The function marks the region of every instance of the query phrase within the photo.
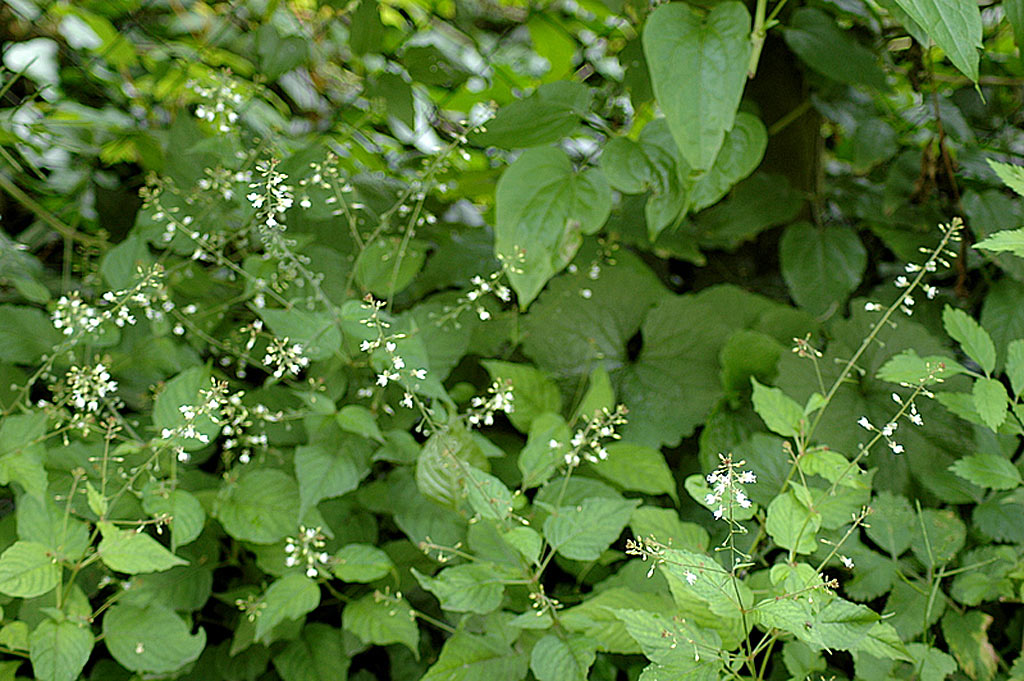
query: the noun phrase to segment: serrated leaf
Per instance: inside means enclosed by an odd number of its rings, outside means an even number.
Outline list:
[[[375,417],[369,409],[361,405],[346,405],[339,410],[336,417],[339,426],[346,431],[382,443],[384,440]]]
[[[81,626],[67,620],[58,622],[48,618],[40,622],[30,636],[30,658],[32,663],[34,678],[40,681],[76,681],[90,656],[94,643],[94,637],[87,625]]]
[[[60,508],[48,497],[42,498],[27,494],[19,498],[16,507],[18,537],[26,541],[40,540],[53,551],[55,555],[65,562],[74,563],[81,559],[90,544],[89,530],[86,524],[71,516],[66,516],[64,510]]]
[[[978,82],[979,49],[982,45],[982,20],[978,5],[970,0],[895,0],[899,7],[913,19],[943,51],[953,64],[973,82]]]
[[[804,413],[802,407],[778,388],[765,386],[759,383],[755,377],[750,378],[753,389],[752,401],[755,410],[770,430],[784,437],[795,437],[801,432],[804,426]]]
[[[998,176],[1003,183],[1019,195],[1024,197],[1024,167],[1011,164],[1003,163],[991,159],[987,159],[987,163]]]
[[[413,610],[403,598],[380,598],[371,593],[346,605],[342,613],[343,628],[352,633],[368,644],[381,645],[400,643],[405,645],[418,657],[419,632]]]
[[[1008,344],[1005,366],[1006,373],[1010,381],[1011,387],[1015,396],[1021,397],[1024,392],[1024,340],[1019,339],[1013,341]]]
[[[565,557],[574,560],[596,560],[617,539],[628,522],[631,514],[640,504],[640,500],[591,497],[576,506],[564,506],[557,509],[545,520],[543,528],[544,536],[555,550]]]
[[[187,561],[173,554],[146,533],[119,529],[110,523],[100,522],[98,527],[102,535],[97,551],[103,563],[113,570],[129,574],[140,574],[164,571],[178,565],[188,565]]]
[[[919,670],[920,681],[942,681],[957,670],[956,660],[951,656],[937,649],[922,643],[909,643],[906,647],[910,656],[913,658],[915,669]]]
[[[595,642],[588,638],[577,636],[569,636],[566,641],[553,634],[547,634],[533,646],[530,659],[530,668],[538,681],[584,681],[588,678],[590,669],[596,658]]]
[[[967,533],[966,526],[952,511],[944,509],[923,509],[915,525],[915,535],[911,548],[915,556],[931,569],[940,567],[950,562],[964,545]]]
[[[988,628],[994,621],[993,617],[980,610],[968,610],[962,615],[950,610],[943,616],[941,624],[943,633],[950,650],[959,664],[961,669],[968,677],[977,681],[989,681],[996,673],[1000,659],[988,637]]]
[[[943,311],[943,322],[946,332],[956,341],[960,344],[966,354],[978,364],[987,376],[994,370],[996,357],[995,347],[991,338],[986,330],[963,311],[946,305]]]
[[[1005,420],[1010,402],[1005,387],[999,380],[991,378],[978,378],[975,382],[972,389],[972,398],[975,409],[985,424],[994,431],[998,430]]]
[[[161,605],[154,604],[144,607],[122,604],[115,604],[105,613],[103,623],[104,642],[109,652],[120,665],[134,672],[168,673],[180,670],[185,665],[197,659],[206,645],[206,632],[201,628],[191,635],[189,626],[173,611]]]
[[[625,490],[642,492],[653,495],[668,494],[673,500],[678,501],[675,480],[663,454],[657,449],[621,442],[616,442],[606,446],[607,458],[594,464],[592,469],[602,477]]]
[[[221,489],[214,504],[216,516],[228,534],[236,539],[261,544],[270,544],[278,541],[293,532],[298,525],[300,502],[299,488],[294,479],[282,471],[270,469],[251,469],[242,473],[237,482],[231,483]]]
[[[382,550],[372,545],[355,543],[346,545],[334,554],[334,561],[331,570],[337,578],[347,582],[371,582],[386,576],[395,568],[391,558]]]
[[[304,516],[307,511],[324,499],[340,496],[357,488],[360,480],[369,472],[364,466],[360,466],[343,441],[330,452],[324,444],[316,444],[296,447],[294,461],[300,500],[299,516]]]
[[[974,244],[973,248],[986,250],[996,252],[1009,252],[1017,256],[1024,257],[1024,228],[1010,229],[997,231],[986,238]]]
[[[768,507],[765,528],[769,535],[781,547],[805,554],[813,552],[817,547],[817,532],[821,525],[821,514],[810,510],[806,505],[798,500],[793,491],[775,497]]]
[[[517,265],[509,276],[521,309],[525,309],[534,299],[548,280],[572,260],[584,235],[596,232],[606,221],[611,209],[611,193],[603,174],[593,168],[577,174],[565,152],[554,148],[537,148],[527,150],[505,171],[497,185],[496,196],[495,255]]]
[[[170,518],[171,538],[172,550],[195,540],[201,533],[205,524],[206,514],[200,502],[189,492],[183,489],[165,489],[158,483],[154,483],[143,489],[142,502],[144,510],[152,516],[164,515]]]
[[[440,602],[443,609],[454,612],[471,612],[481,614],[486,614],[495,610],[501,605],[505,587],[503,570],[495,563],[476,562],[442,569],[434,578],[423,574],[414,568],[410,569],[422,588],[434,594]]]
[[[875,374],[878,379],[897,384],[915,384],[932,385],[952,376],[965,373],[965,369],[951,359],[943,356],[935,355],[921,358],[914,349],[907,349],[891,357]]]
[[[526,676],[528,659],[520,652],[509,647],[507,643],[494,634],[479,636],[460,631],[449,638],[445,643],[436,662],[430,667],[420,681],[469,681],[473,679],[485,679],[489,681],[519,681]]]
[[[648,16],[643,29],[642,41],[654,91],[680,152],[689,165],[696,170],[705,170],[711,167],[722,145],[726,132],[732,128],[746,81],[750,46],[750,15],[742,3],[722,2],[706,13],[694,7],[674,3],[662,5]]]
[[[513,509],[513,499],[512,494],[502,481],[489,474],[472,467],[468,467],[466,484],[467,498],[474,511],[484,518],[492,520],[503,520],[509,516]]]
[[[349,652],[346,648],[342,630],[317,622],[306,624],[299,636],[288,643],[287,647],[273,658],[274,666],[284,681],[333,681],[340,678],[346,678],[346,672],[350,662]]]
[[[780,243],[781,272],[793,299],[799,305],[815,315],[822,315],[836,306],[843,304],[860,283],[867,263],[867,252],[855,231],[850,228],[839,226],[817,227],[805,222],[798,222],[787,227]]]
[[[264,640],[278,624],[288,619],[296,619],[315,609],[320,604],[320,589],[315,581],[303,575],[292,573],[275,580],[268,588],[261,600],[261,606],[255,622],[255,639],[259,641]]]
[[[0,593],[21,598],[32,598],[50,592],[58,583],[62,569],[45,545],[30,541],[17,541],[0,555]]]

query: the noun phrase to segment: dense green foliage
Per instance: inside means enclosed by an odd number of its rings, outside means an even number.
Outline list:
[[[77,679],[551,681],[1024,679],[1024,467],[1024,258],[1022,141],[1024,0],[783,0],[480,2],[473,0],[10,0],[0,7],[3,64],[0,109],[0,678]]]

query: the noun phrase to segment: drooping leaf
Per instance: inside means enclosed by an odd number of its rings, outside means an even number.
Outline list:
[[[965,353],[979,365],[984,373],[988,376],[994,370],[996,359],[995,347],[991,338],[981,325],[961,310],[946,305],[943,311],[943,322],[946,332],[961,345]]]
[[[130,574],[137,574],[164,571],[178,565],[187,565],[187,561],[173,554],[146,533],[133,530],[122,530],[107,522],[99,522],[98,526],[102,535],[97,551],[103,563],[113,570]]]
[[[981,453],[967,456],[954,462],[950,468],[959,476],[982,487],[1000,490],[1014,489],[1022,483],[1020,472],[1007,458],[993,454]]]
[[[953,64],[972,81],[977,82],[979,73],[978,69],[979,57],[978,49],[982,47],[982,21],[980,11],[977,5],[969,0],[895,0],[899,7],[916,22],[943,51]]]
[[[812,7],[801,7],[793,13],[783,33],[787,45],[802,61],[820,74],[846,84],[863,85],[882,90],[886,88],[885,74],[878,65],[874,53],[850,37],[848,33],[840,29],[828,14]]]
[[[170,673],[197,659],[206,645],[206,633],[201,627],[193,635],[188,625],[173,611],[161,605],[154,604],[144,607],[115,603],[104,615],[103,624],[104,641],[108,650],[117,662],[127,669],[137,672]]]
[[[787,227],[780,243],[780,251],[782,275],[794,300],[813,314],[822,315],[835,306],[842,305],[861,281],[867,262],[867,253],[857,234],[850,228],[838,226],[818,228],[803,221]]]
[[[729,1],[718,4],[707,14],[685,4],[664,4],[648,15],[643,32],[643,45],[656,98],[667,119],[670,129],[683,158],[697,171],[710,169],[722,145],[726,132],[732,128],[746,80],[749,54],[750,15],[741,3]]]
[[[565,153],[555,148],[534,148],[526,151],[505,171],[498,183],[496,194],[495,254],[516,266],[508,276],[518,296],[519,306],[524,309],[531,303],[549,279],[571,261],[579,247],[582,235],[595,233],[606,221],[611,209],[611,193],[603,174],[593,168],[577,173]]]

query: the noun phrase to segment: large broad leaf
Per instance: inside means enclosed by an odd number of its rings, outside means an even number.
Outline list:
[[[728,132],[710,170],[697,180],[690,193],[688,210],[694,212],[700,211],[720,200],[734,185],[748,176],[759,166],[767,147],[768,137],[766,128],[760,119],[752,114],[742,112],[737,114],[733,127]]]
[[[27,414],[11,415],[0,420],[0,484],[19,483],[31,495],[41,502],[46,496],[47,474],[43,464],[46,457],[46,448],[42,445],[47,428],[47,415],[41,411],[35,411]]]
[[[188,561],[176,556],[147,534],[133,530],[122,530],[109,523],[100,522],[98,526],[103,537],[98,547],[98,552],[102,562],[114,571],[132,574],[138,574],[164,571],[179,565],[187,565]]]
[[[34,676],[39,681],[73,681],[78,678],[88,660],[94,644],[94,638],[90,628],[66,620],[58,622],[50,619],[44,619],[33,631],[30,637],[30,655]]]
[[[171,536],[171,547],[173,551],[179,546],[192,542],[199,536],[203,529],[206,517],[205,511],[195,496],[183,489],[166,489],[159,483],[152,483],[143,490],[142,502],[144,510],[152,516],[165,516],[170,518]]]
[[[297,447],[295,454],[295,467],[298,480],[301,503],[299,515],[303,516],[309,508],[325,499],[342,495],[356,488],[359,482],[369,471],[352,455],[350,446],[346,446],[349,440],[345,439],[331,450],[320,444]]]
[[[59,560],[75,563],[83,556],[90,543],[88,526],[81,521],[69,516],[49,498],[42,499],[29,495],[23,495],[18,499],[16,507],[18,535],[22,540],[45,542]],[[0,430],[0,438],[4,431]]]
[[[978,80],[979,49],[982,45],[982,21],[978,4],[972,0],[895,0],[898,6],[921,27],[936,44],[943,50],[954,65],[974,82]]]
[[[786,43],[801,60],[817,72],[843,83],[865,85],[879,89],[886,88],[885,74],[878,65],[874,53],[857,42],[837,26],[834,20],[827,14],[819,10],[807,7],[802,7],[794,12],[783,32]]]
[[[542,85],[529,97],[508,104],[501,108],[493,119],[487,122],[485,128],[468,136],[471,143],[486,146],[492,145],[510,149],[537,146],[555,141],[573,132],[579,124],[580,118],[588,112],[591,100],[590,90],[584,84],[568,81],[560,81]]]
[[[291,309],[264,308],[257,311],[259,315],[275,335],[281,339],[288,338],[290,342],[300,344],[304,356],[314,360],[324,359],[331,356],[340,349],[342,336],[339,324],[326,313],[314,313],[295,307]]]
[[[41,310],[27,306],[1,305],[0,310],[0,317],[4,322],[0,327],[0,360],[20,364],[35,364],[43,354],[49,353],[61,339],[61,334]]]
[[[492,563],[477,562],[445,568],[435,578],[423,574],[413,568],[412,572],[422,588],[434,594],[440,602],[443,609],[455,612],[470,612],[485,614],[493,611],[501,605],[505,587],[504,580],[509,577],[500,566]]]
[[[520,307],[525,308],[535,298],[548,279],[570,262],[579,247],[582,235],[595,233],[605,223],[611,208],[611,193],[603,174],[593,168],[577,174],[565,152],[552,148],[539,148],[525,151],[502,175],[496,191],[495,253],[517,267],[510,273],[510,280],[518,295]],[[516,253],[522,253],[521,263]]]
[[[201,628],[191,635],[189,626],[173,611],[161,605],[153,604],[143,608],[130,605],[118,604],[111,607],[104,616],[103,629],[105,645],[116,661],[129,670],[139,672],[170,673],[197,659],[205,646],[207,633]]]
[[[999,656],[988,637],[988,629],[994,621],[993,617],[979,610],[971,610],[961,615],[953,611],[947,612],[942,619],[942,631],[951,651],[959,663],[961,670],[970,678],[979,681],[987,681],[994,676],[998,668]]]
[[[273,658],[274,666],[284,681],[333,681],[340,678],[346,678],[345,673],[349,665],[349,652],[346,648],[343,631],[321,623],[312,623],[304,627],[300,636],[289,642],[287,647]]]
[[[676,482],[662,452],[656,449],[623,442],[616,442],[607,446],[608,458],[593,465],[594,471],[609,481],[625,490],[638,491],[653,495],[667,494],[678,502]]]
[[[683,157],[694,170],[705,170],[711,167],[722,145],[726,132],[732,128],[745,83],[750,51],[750,15],[742,3],[728,1],[717,5],[708,13],[683,3],[663,4],[648,16],[643,31],[643,45],[656,97],[668,120],[669,127]]]
[[[316,582],[303,575],[293,573],[284,576],[272,583],[261,600],[261,608],[255,623],[255,640],[264,639],[276,625],[288,619],[297,619],[316,608],[320,601],[320,591]]]
[[[0,555],[0,593],[15,597],[30,598],[43,595],[51,590],[58,584],[62,567],[54,562],[46,545],[30,541],[17,541]]]
[[[596,641],[580,636],[570,636],[563,639],[553,634],[549,634],[536,643],[531,653],[530,667],[538,681],[586,681],[590,669],[596,658]]]
[[[597,560],[606,549],[617,539],[629,520],[632,513],[640,504],[640,500],[592,497],[575,506],[567,506],[556,509],[544,522],[544,536],[555,550],[562,555],[573,560]]]
[[[462,632],[458,632],[446,641],[436,662],[427,671],[420,681],[469,681],[473,679],[485,679],[489,681],[518,681],[526,675],[528,657],[511,648],[497,635],[492,634],[480,636]]]
[[[481,362],[493,381],[511,383],[514,400],[513,409],[507,417],[520,432],[528,432],[534,419],[545,413],[558,413],[561,409],[561,396],[555,384],[541,371],[531,366],[498,360],[485,360]]]
[[[841,305],[859,284],[867,262],[867,253],[856,233],[849,228],[837,226],[817,228],[807,223],[801,222],[792,225],[785,230],[780,244],[781,270],[792,297],[802,307],[814,314],[821,315],[836,305]]]
[[[167,382],[164,388],[157,397],[153,409],[153,424],[158,431],[179,429],[187,423],[181,409],[185,405],[195,406],[203,403],[198,391],[209,389],[211,384],[211,372],[207,367],[195,366],[182,372]],[[219,435],[220,427],[211,420],[209,416],[203,414],[194,419],[193,426],[199,437],[178,438],[178,443],[187,450],[192,451],[205,447]]]
[[[404,599],[367,594],[361,598],[346,605],[342,614],[343,628],[359,637],[365,643],[379,645],[403,643],[418,656],[419,633],[413,611]]]
[[[244,472],[237,482],[229,484],[219,492],[215,505],[215,513],[228,534],[236,539],[255,543],[268,544],[276,542],[295,530],[298,524],[300,500],[298,487],[294,479],[279,470],[258,469]]]

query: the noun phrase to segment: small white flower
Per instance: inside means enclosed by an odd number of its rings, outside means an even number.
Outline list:
[[[900,444],[894,441],[889,441],[888,445],[894,454],[900,454],[904,452],[904,447]]]
[[[877,312],[882,310],[883,308],[881,304],[872,302],[867,302],[864,306],[865,311],[872,312]]]
[[[560,447],[560,445],[559,441],[555,439],[551,439],[548,444],[549,448],[554,449],[556,449]]]
[[[850,558],[846,556],[840,555],[840,559],[844,566],[848,569],[854,569],[854,561]]]
[[[873,430],[874,428],[866,416],[862,416],[857,423],[862,427],[867,430]]]
[[[684,576],[686,580],[689,585],[693,585],[698,579],[696,574],[688,570],[684,572]]]
[[[422,368],[411,371],[412,375],[419,380],[425,380],[427,373],[426,369]]]

